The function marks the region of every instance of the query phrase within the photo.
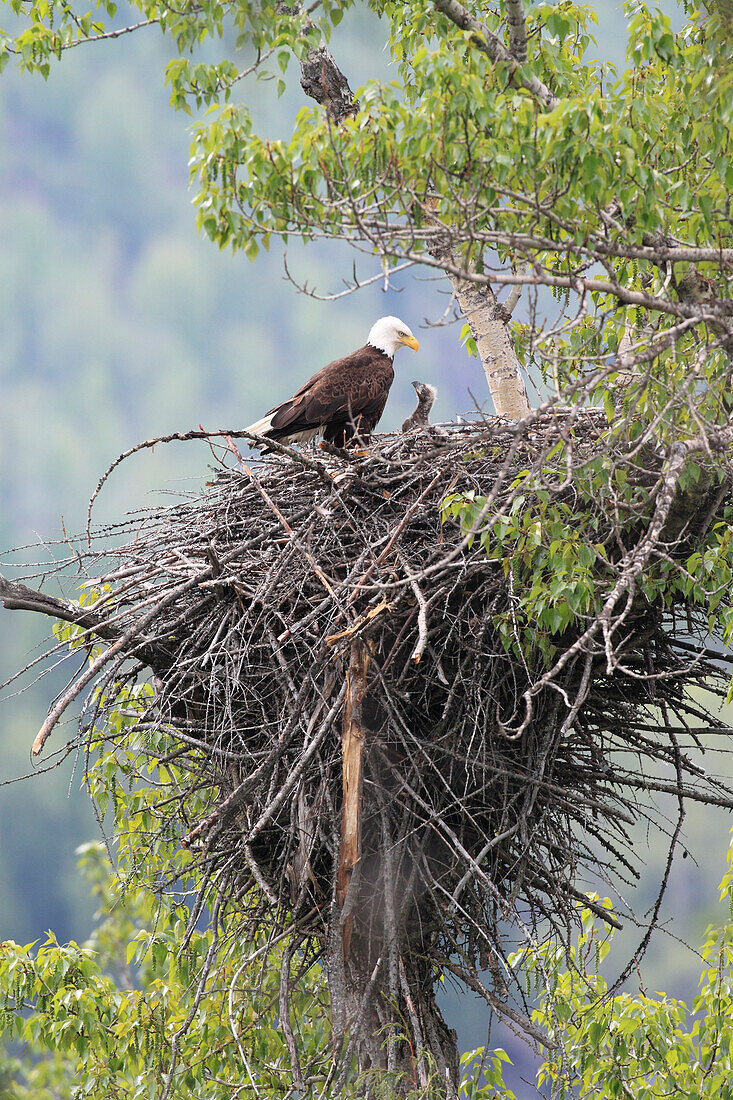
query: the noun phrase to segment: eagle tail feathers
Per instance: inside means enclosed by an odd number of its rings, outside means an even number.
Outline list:
[[[257,421],[247,427],[244,431],[259,435],[265,435],[271,429],[272,425],[273,414],[270,414]]]

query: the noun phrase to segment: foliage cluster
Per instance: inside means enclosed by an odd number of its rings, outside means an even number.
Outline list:
[[[599,968],[609,946],[607,933],[599,934],[596,917],[587,910],[583,915],[583,931],[568,956],[560,949],[546,950],[541,959],[550,976],[553,995],[544,998],[534,1017],[558,1043],[538,1075],[538,1083],[552,1081],[552,1096],[564,1100],[574,1096],[616,1099],[653,1100],[676,1095],[696,1100],[717,1097],[727,1100],[733,1095],[733,848],[728,853],[728,869],[721,882],[720,897],[727,910],[723,924],[708,926],[700,952],[704,964],[699,983],[699,992],[690,1006],[661,992],[649,993],[640,982],[639,993],[611,991]],[[524,956],[529,974],[543,986],[547,975],[538,973],[538,958]]]
[[[470,546],[476,538],[503,573],[514,599],[493,617],[505,648],[518,655],[539,648],[548,664],[557,656],[565,631],[580,632],[602,613],[603,605],[617,580],[619,543],[628,545],[638,532],[640,517],[647,513],[657,487],[639,476],[640,470],[607,454],[595,454],[582,461],[574,450],[574,480],[572,492],[558,492],[557,465],[548,465],[544,471],[522,471],[512,483],[513,497],[507,507],[495,511],[485,496],[475,491],[448,494],[441,503],[442,519],[458,522]],[[733,573],[733,508],[727,507],[699,540],[691,539],[681,561],[661,553],[648,563],[638,581],[639,592],[650,608],[655,605],[670,609],[685,601],[706,611],[708,632],[729,642],[733,628],[733,611],[727,598]],[[724,471],[711,471],[692,459],[687,464],[680,482],[680,493],[695,493],[724,486]],[[615,544],[608,540],[608,515],[612,510],[618,523]],[[561,443],[552,457],[562,465],[570,449]]]
[[[512,89],[512,71],[475,48],[474,32],[453,30],[428,0],[372,5],[388,22],[389,41],[400,80],[388,85],[368,84],[358,92],[363,111],[336,134],[316,109],[300,111],[290,141],[263,141],[254,132],[247,107],[229,104],[196,130],[193,167],[202,182],[200,222],[214,240],[250,250],[273,233],[360,237],[358,214],[376,234],[378,217],[389,229],[379,234],[379,249],[395,260],[407,250],[429,260],[429,220],[425,212],[425,195],[437,196],[443,220],[452,223],[457,200],[470,203],[479,235],[474,247],[483,249],[493,231],[520,234],[528,227],[547,243],[536,257],[559,275],[582,266],[584,233],[597,222],[597,211],[615,200],[634,218],[639,237],[662,227],[701,243],[717,243],[733,169],[726,154],[709,160],[709,151],[727,149],[733,102],[733,86],[725,62],[725,23],[703,22],[700,10],[682,35],[673,35],[667,15],[634,0],[625,5],[629,39],[628,68],[621,73],[588,60],[594,14],[587,6],[568,2],[527,6],[531,70],[553,87],[558,103],[544,115],[527,89]],[[291,50],[297,55],[303,29],[275,22],[272,42],[287,32]],[[504,15],[499,9],[482,13],[491,32],[500,33]],[[633,284],[633,264],[618,269],[620,282]],[[184,85],[175,92],[182,99],[191,94]]]
[[[100,813],[115,833],[115,871],[102,844],[88,844],[79,850],[79,863],[99,904],[99,924],[87,944],[59,944],[51,932],[44,943],[21,946],[11,941],[2,944],[2,1031],[12,1051],[20,1040],[22,1057],[11,1062],[17,1096],[35,1100],[72,1096],[146,1098],[195,1096],[222,1100],[238,1089],[254,1096],[279,1098],[287,1094],[284,1039],[277,1025],[281,947],[262,936],[243,960],[236,912],[220,915],[220,903],[192,875],[190,854],[179,847],[169,799],[162,797],[164,779],[175,781],[176,764],[161,764],[148,734],[136,729],[136,721],[148,702],[148,686],[137,689],[119,691],[111,717],[109,747],[100,743],[89,763],[86,783]],[[304,1029],[303,1044],[315,1060],[326,1058],[328,1029],[323,983],[318,972],[309,973],[298,988],[298,1017],[315,1024]],[[139,756],[149,762],[149,782],[141,782]]]
[[[482,234],[500,226],[517,235],[530,229],[547,244],[536,256],[558,274],[582,266],[584,233],[596,226],[598,210],[615,201],[632,218],[638,238],[659,229],[713,247],[720,242],[733,170],[728,147],[733,101],[726,14],[685,3],[689,24],[676,35],[667,16],[640,0],[626,0],[627,66],[622,72],[593,58],[593,9],[572,1],[527,4],[528,70],[553,90],[549,112],[538,111],[532,85],[510,65],[491,58],[477,46],[477,32],[457,29],[431,0],[372,0],[369,6],[383,20],[398,80],[385,86],[374,82],[359,90],[360,113],[335,132],[318,109],[299,111],[291,140],[275,142],[256,136],[248,106],[228,103],[236,82],[249,74],[273,78],[329,34],[355,5],[322,1],[312,23],[311,12],[270,1],[262,4],[205,2],[181,10],[135,0],[143,22],[159,24],[176,53],[167,70],[173,106],[216,108],[195,134],[193,170],[203,184],[198,200],[202,225],[214,240],[255,253],[258,239],[266,244],[271,233],[360,237],[357,213],[378,212],[391,227],[378,241],[390,263],[401,251],[400,217],[418,230],[426,223],[424,199],[428,191],[439,199],[449,223],[460,195],[475,213],[476,247],[486,245]],[[22,69],[47,76],[65,49],[118,34],[115,4],[104,0],[83,16],[66,3],[8,4],[22,26],[2,39],[3,64],[14,57]],[[199,48],[210,40],[254,60],[242,71],[231,61],[192,60]],[[485,29],[500,36],[507,14],[500,5],[481,11]],[[617,270],[620,283],[631,287],[639,274],[631,256]],[[429,262],[429,250],[418,234],[411,242]]]

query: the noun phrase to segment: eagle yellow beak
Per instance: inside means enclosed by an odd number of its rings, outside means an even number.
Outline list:
[[[411,348],[416,352],[417,352],[419,348],[419,344],[414,336],[410,335],[402,340],[403,344]]]

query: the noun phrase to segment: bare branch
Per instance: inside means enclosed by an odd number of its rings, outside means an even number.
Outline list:
[[[90,35],[81,35],[77,38],[70,41],[57,43],[56,48],[65,51],[86,44],[101,41],[116,39],[145,27],[161,24],[161,17],[152,17],[134,24],[108,31]],[[6,45],[5,49],[11,54],[17,54],[21,52]]]
[[[0,573],[0,602],[8,610],[25,610],[39,613],[74,624],[103,638],[117,638],[116,632],[109,632],[100,618],[88,610],[30,588],[19,582],[12,582]]]

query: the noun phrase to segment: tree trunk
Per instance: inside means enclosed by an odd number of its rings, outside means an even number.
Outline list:
[[[529,414],[529,405],[520,366],[509,327],[510,315],[498,301],[489,287],[451,276],[456,298],[462,312],[470,327],[484,371],[496,413],[510,420],[518,420]]]
[[[406,842],[391,845],[391,858],[384,859],[375,849],[363,855],[352,877],[347,904],[341,911],[336,906],[329,933],[326,964],[335,1044],[346,1053],[337,1090],[343,1085],[354,1058],[362,1081],[360,1094],[369,1095],[369,1077],[390,1074],[389,1089],[397,1097],[431,1086],[431,1095],[454,1100],[458,1095],[459,1061],[456,1033],[447,1027],[435,999],[430,937],[426,930],[432,923],[429,912],[422,912],[415,890],[415,879],[408,869],[412,861]],[[349,926],[348,940],[344,935],[347,921]]]
[[[458,1096],[459,1062],[456,1032],[448,1028],[436,1003],[433,974],[428,962],[413,955],[405,961],[399,951],[393,952],[375,927],[366,929],[357,921],[352,936],[348,962],[342,959],[340,933],[332,937],[333,950],[329,951],[328,972],[332,1022],[336,1039],[347,1040],[344,1049],[348,1052],[335,1095],[343,1086],[351,1059],[355,1058],[361,1080],[360,1095],[369,1095],[369,1078],[379,1077],[384,1088],[384,1075],[389,1074],[390,1095],[398,1097],[431,1087],[431,1096],[454,1100]],[[396,989],[390,994],[387,989],[393,983]],[[367,900],[361,895],[360,906]]]
[[[407,837],[398,835],[399,826],[391,813],[389,768],[380,757],[378,718],[370,704],[367,681],[370,667],[369,644],[358,637],[352,639],[342,726],[342,807],[339,861],[326,948],[326,960],[335,1046],[344,1048],[344,1061],[336,1089],[342,1088],[354,1057],[363,1083],[363,1094],[370,1095],[370,1077],[391,1073],[390,1088],[395,1097],[432,1085],[433,1093],[451,1100],[457,1097],[459,1066],[456,1034],[446,1026],[435,999],[430,930],[434,923],[431,898],[418,885],[417,869],[423,853],[411,829]],[[364,770],[372,781],[365,787]]]
[[[463,262],[456,258],[452,246],[450,228],[443,225],[433,211],[438,204],[429,196],[426,207],[434,223],[440,225],[443,230],[429,249],[432,256],[446,267],[459,307],[470,328],[485,375],[496,414],[511,420],[521,420],[530,410],[525,387],[509,326],[511,315],[497,299],[490,287],[453,274],[450,268],[461,268]]]

